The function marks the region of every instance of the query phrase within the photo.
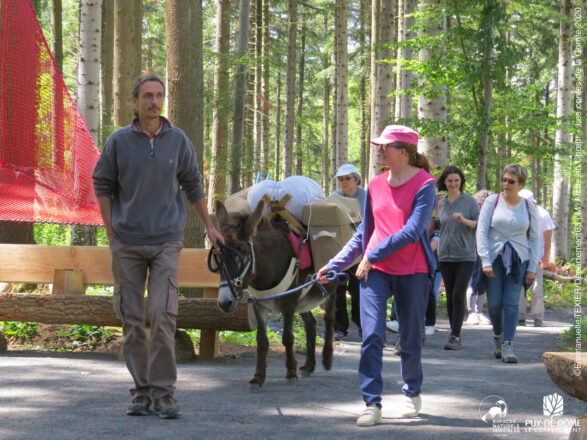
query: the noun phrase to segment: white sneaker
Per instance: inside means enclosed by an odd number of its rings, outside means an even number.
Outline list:
[[[373,426],[382,422],[381,409],[376,405],[369,405],[365,409],[357,419],[356,424],[363,427]]]
[[[418,417],[421,408],[422,402],[421,396],[419,395],[415,397],[411,397],[403,395],[399,413],[399,417],[404,418]]]
[[[479,314],[475,313],[469,313],[469,315],[465,323],[471,325],[478,325],[480,322],[479,318]]]
[[[399,332],[399,322],[396,320],[391,320],[393,321],[388,321],[386,324],[387,329],[392,332],[397,333]]]
[[[484,315],[483,313],[479,313],[478,316],[479,324],[484,325],[491,325],[491,320]]]
[[[426,326],[425,329],[425,333],[427,336],[434,335],[435,331],[435,327],[433,326]]]

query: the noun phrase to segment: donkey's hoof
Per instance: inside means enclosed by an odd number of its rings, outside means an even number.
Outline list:
[[[286,379],[288,385],[296,385],[298,382],[298,378],[296,375],[295,377],[291,377]]]
[[[325,369],[325,370],[330,371],[332,367],[332,358],[328,359],[323,359],[323,362],[322,362]]]
[[[307,368],[301,368],[300,370],[302,377],[310,377],[314,371]]]
[[[249,383],[248,390],[249,393],[257,393],[261,392],[261,385],[257,383]]]

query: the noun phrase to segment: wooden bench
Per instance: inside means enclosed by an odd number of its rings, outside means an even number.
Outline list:
[[[53,284],[53,294],[0,293],[0,321],[15,321],[51,324],[84,324],[100,326],[122,326],[121,322],[114,313],[111,296],[95,296],[85,295],[85,286],[89,284],[113,285],[110,250],[105,247],[23,245],[0,244],[0,282],[15,283]],[[215,358],[218,354],[218,330],[251,331],[257,327],[251,305],[241,304],[233,314],[220,311],[216,305],[219,277],[208,270],[206,261],[208,249],[182,249],[178,274],[179,286],[204,288],[204,298],[188,298],[180,297],[177,324],[177,328],[202,329],[199,354],[203,358]]]

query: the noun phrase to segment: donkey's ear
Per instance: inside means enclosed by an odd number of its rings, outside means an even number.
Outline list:
[[[228,224],[229,216],[227,211],[225,207],[221,201],[216,199],[215,204],[215,209],[216,217],[220,226],[225,226]]]
[[[262,198],[258,203],[256,207],[254,212],[248,218],[245,223],[243,232],[245,233],[247,237],[253,235],[255,230],[263,215],[263,211],[265,206],[265,202]]]

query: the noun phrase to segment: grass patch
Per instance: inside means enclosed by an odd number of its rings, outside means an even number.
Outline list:
[[[583,316],[570,321],[570,328],[558,335],[558,346],[561,351],[574,352],[579,348],[587,346],[587,316]]]

